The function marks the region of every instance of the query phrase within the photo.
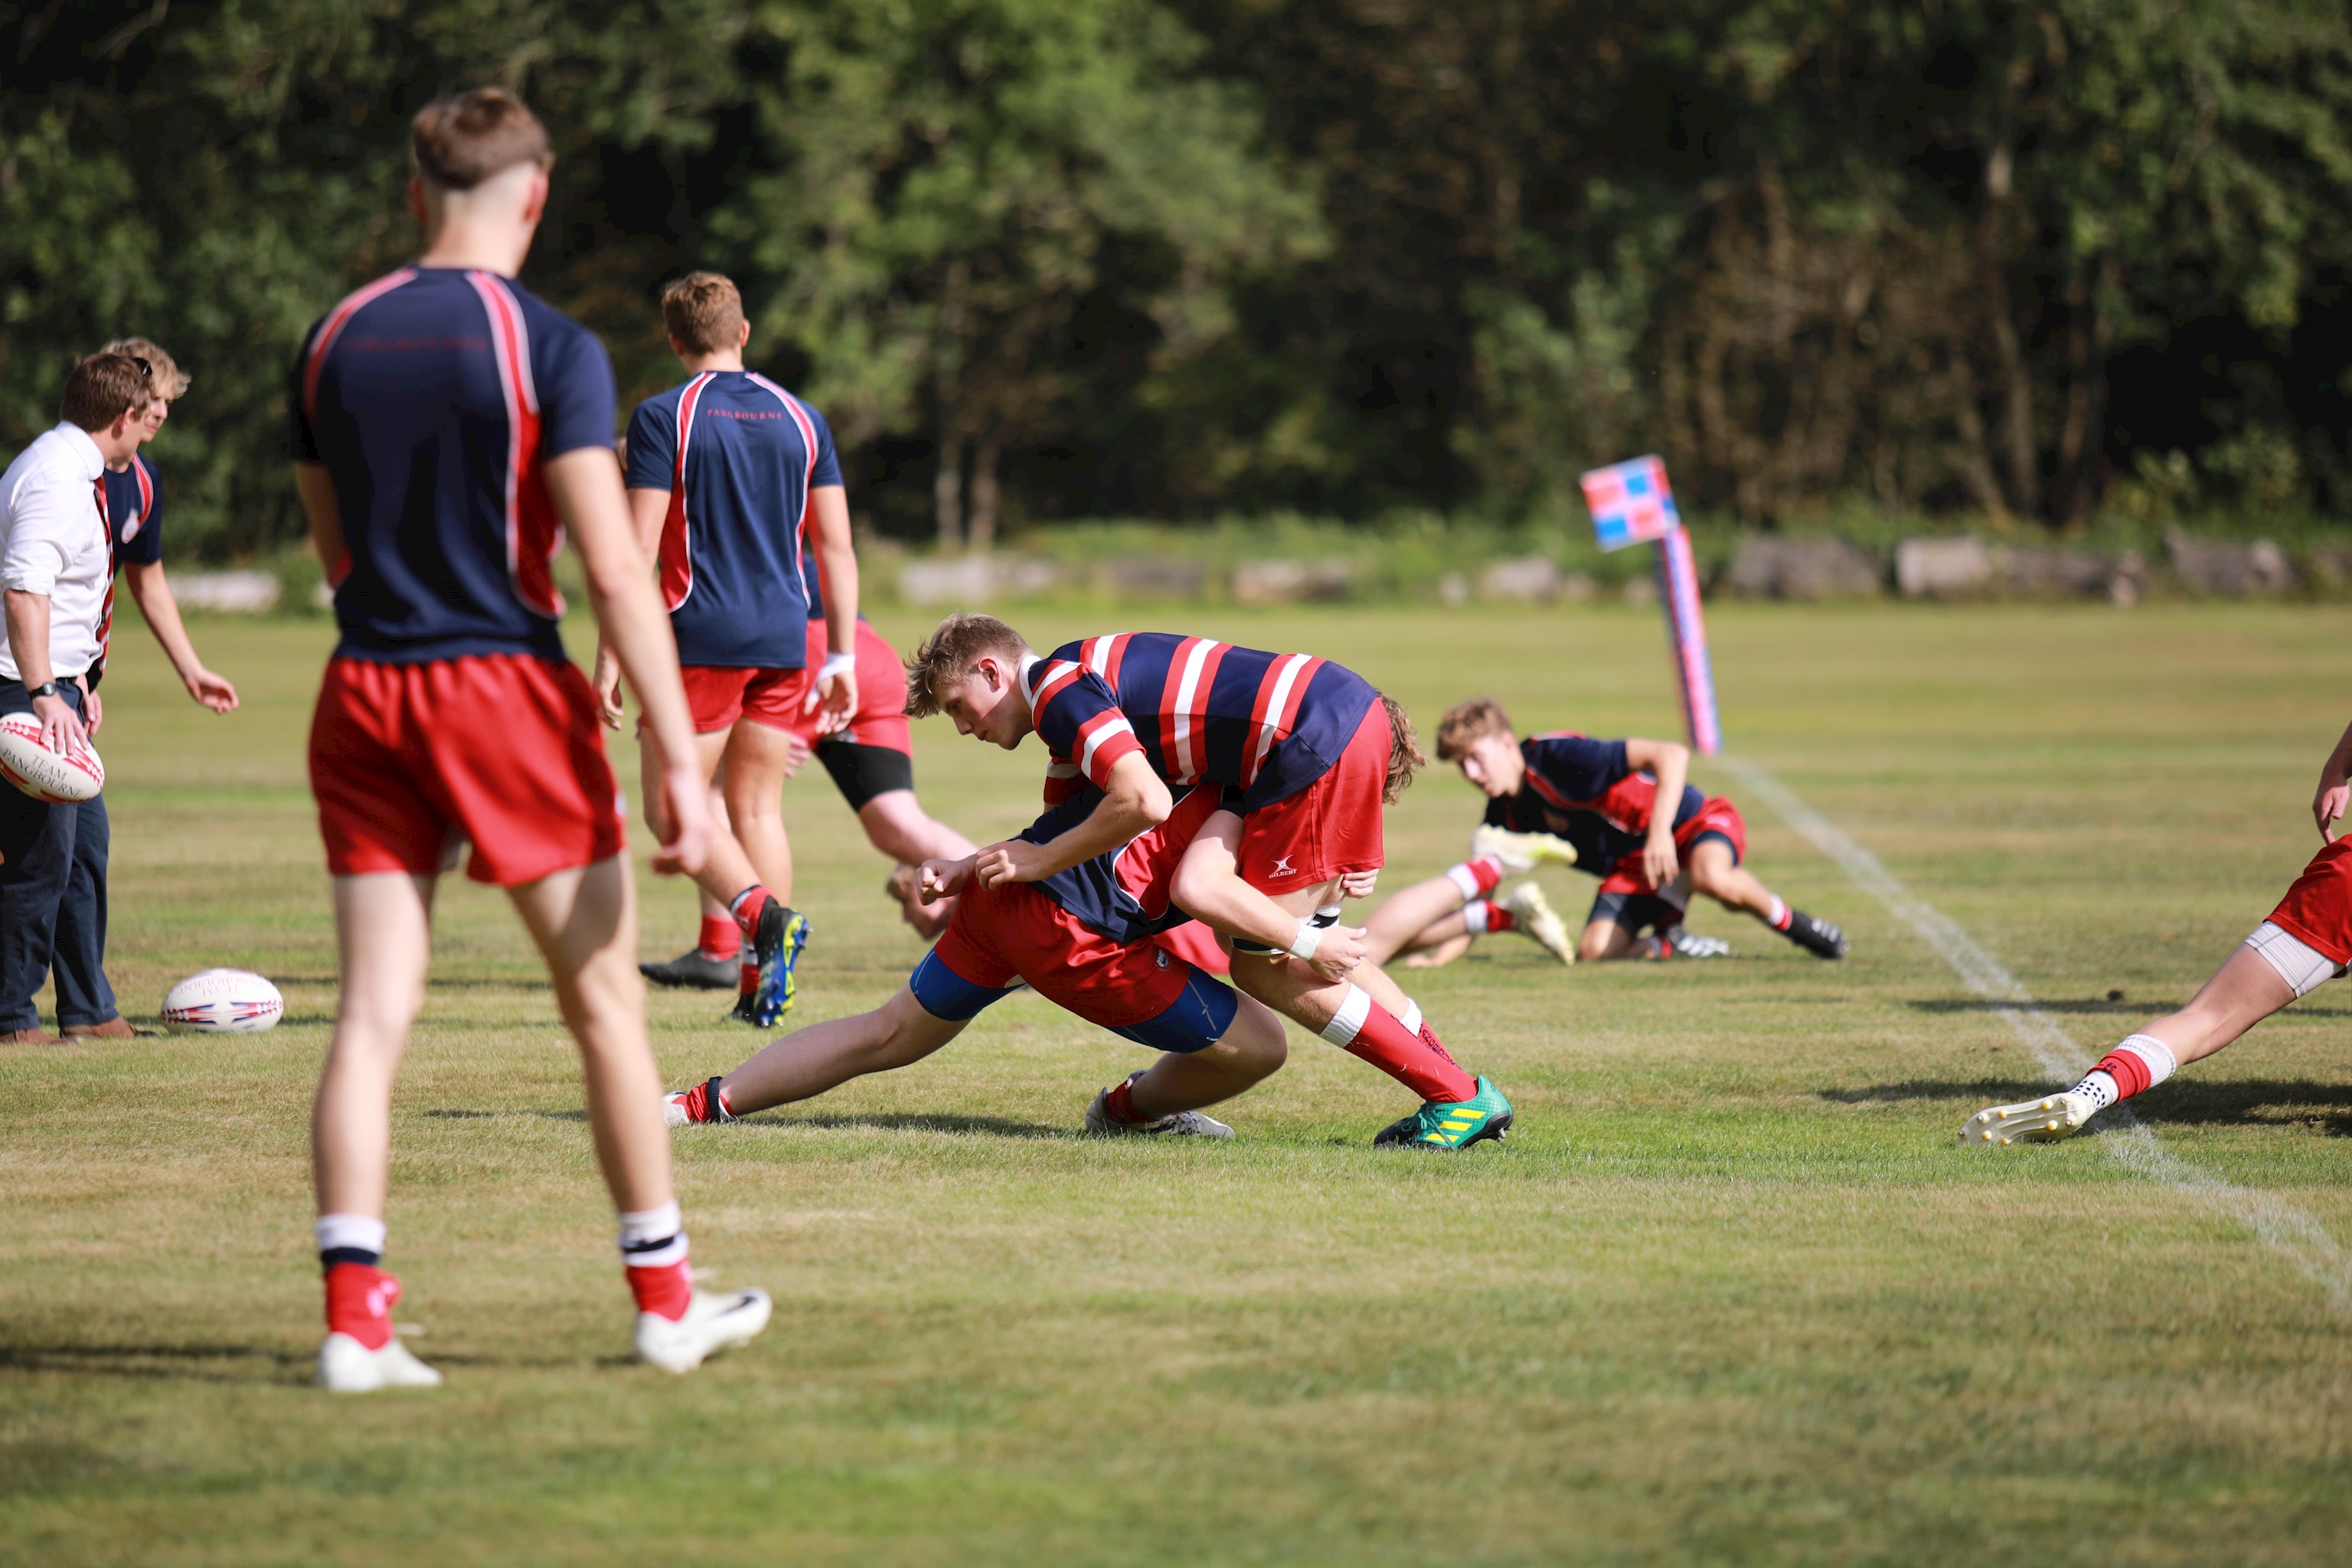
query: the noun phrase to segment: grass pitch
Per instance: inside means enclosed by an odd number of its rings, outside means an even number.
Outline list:
[[[1734,943],[1731,963],[1559,969],[1512,936],[1408,984],[1466,1064],[1496,1076],[1519,1106],[1511,1142],[1452,1158],[1370,1152],[1366,1141],[1406,1103],[1388,1080],[1295,1031],[1291,1066],[1227,1110],[1242,1139],[1213,1148],[1089,1144],[1072,1136],[1091,1091],[1147,1058],[1133,1047],[1016,996],[931,1063],[675,1145],[698,1263],[778,1299],[764,1339],[684,1380],[625,1363],[627,1316],[569,1052],[526,941],[497,895],[454,879],[444,889],[435,985],[398,1092],[391,1254],[445,1391],[334,1401],[304,1387],[318,1333],[304,1116],[332,1004],[333,949],[301,746],[326,628],[207,622],[198,642],[247,699],[228,721],[187,704],[142,633],[125,631],[104,735],[115,824],[113,972],[129,1012],[151,1019],[170,980],[213,963],[256,966],[285,986],[288,1022],[258,1039],[170,1038],[0,1054],[0,1561],[13,1563],[2341,1563],[2352,1554],[2352,1318],[2326,1292],[2227,1217],[2129,1173],[2088,1138],[2052,1149],[1956,1150],[1966,1114],[2042,1087],[2028,1054],[1927,946],[1751,799],[1751,866],[1793,901],[1844,923],[1856,954],[1829,966],[1709,906],[1691,922]],[[2315,844],[2304,803],[2336,730],[2350,614],[2328,608],[1798,609],[1711,607],[1727,734],[1989,947],[2090,1051],[2181,1000],[2268,909]],[[1678,724],[1655,614],[1612,610],[1021,616],[1034,639],[1160,621],[1343,658],[1403,698],[1427,728],[1444,703],[1487,690],[1528,726],[1675,734]],[[2346,996],[2331,986],[2139,1103],[2168,1150],[2352,1239]],[[896,989],[921,950],[877,891],[885,869],[820,772],[788,789],[812,943],[798,1018],[869,1007]],[[919,775],[929,806],[982,841],[1028,819],[1043,758],[989,751],[919,724]],[[1427,774],[1390,818],[1391,886],[1456,858],[1477,800],[1450,771]],[[717,1020],[726,999],[656,994],[655,1041],[673,1084],[731,1067],[760,1037]],[[693,931],[690,889],[647,882],[646,952],[667,957]],[[1563,912],[1581,912],[1591,879],[1549,872]]]

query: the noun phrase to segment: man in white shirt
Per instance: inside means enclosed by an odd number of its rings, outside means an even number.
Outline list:
[[[99,353],[78,363],[67,382],[58,425],[33,441],[0,476],[0,600],[5,600],[6,637],[0,647],[0,714],[30,711],[54,750],[82,744],[102,721],[102,708],[84,682],[98,657],[112,563],[99,488],[107,465],[129,459],[144,436],[143,415],[151,400],[149,368],[128,354]],[[0,1045],[58,1043],[42,1031],[36,999],[47,973],[60,906],[67,894],[75,852],[78,807],[53,805],[0,785]]]

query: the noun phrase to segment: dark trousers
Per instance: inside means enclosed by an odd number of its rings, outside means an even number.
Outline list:
[[[103,801],[52,805],[0,784],[0,1033],[37,1028],[40,1022],[36,998],[57,957],[60,1024],[99,1024],[115,1016],[115,1000],[103,974],[106,867],[110,836]],[[0,713],[31,711],[31,703],[21,681],[0,679]],[[79,687],[60,683],[60,695],[79,714],[83,705]]]

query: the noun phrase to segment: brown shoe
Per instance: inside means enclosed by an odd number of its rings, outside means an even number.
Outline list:
[[[77,1024],[64,1026],[63,1035],[67,1040],[89,1038],[112,1039],[152,1037],[153,1032],[135,1028],[119,1016],[96,1025]]]
[[[60,1037],[49,1035],[38,1028],[35,1028],[0,1033],[0,1045],[47,1046],[65,1043]]]

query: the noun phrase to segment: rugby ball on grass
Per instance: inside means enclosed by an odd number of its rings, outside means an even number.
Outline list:
[[[102,763],[93,747],[70,747],[64,754],[52,751],[43,742],[41,720],[27,711],[0,716],[0,778],[28,796],[54,804],[72,804],[90,800],[102,791],[105,774]]]
[[[217,968],[194,974],[174,985],[164,998],[162,1015],[166,1029],[174,1034],[251,1034],[271,1029],[283,1015],[283,996],[273,984],[259,974],[239,969]]]

